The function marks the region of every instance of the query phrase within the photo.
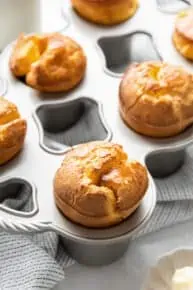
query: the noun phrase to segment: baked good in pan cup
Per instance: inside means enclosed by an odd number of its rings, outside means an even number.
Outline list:
[[[176,19],[174,32],[173,33],[173,42],[177,50],[181,55],[190,60],[193,60],[193,9],[191,8],[190,8],[186,10],[179,13]]]
[[[54,180],[54,193],[56,205],[64,215],[72,221],[87,227],[98,228],[103,228],[115,225],[129,217],[139,206],[146,192],[148,185],[148,176],[146,168],[138,162],[129,160],[121,145],[108,142],[97,141],[79,145],[67,153],[61,166],[57,171]]]
[[[27,125],[26,121],[23,119],[21,117],[16,106],[12,103],[2,97],[0,97],[0,165],[3,165],[19,153],[23,146],[26,133]]]
[[[37,90],[44,92],[65,92],[77,86],[84,77],[86,68],[86,57],[83,50],[80,45],[73,40],[71,38],[58,33],[53,33],[49,34],[43,34],[41,35],[37,34],[27,35],[21,34],[17,40],[13,48],[10,59],[10,69],[14,76],[18,78],[24,78],[27,85]]]
[[[112,25],[120,23],[126,20],[134,15],[138,7],[138,0],[71,0],[73,8],[78,12],[78,14],[87,20],[98,24],[107,25]]]
[[[176,135],[180,133],[193,123],[193,75],[181,67],[158,61],[150,61],[152,62],[147,62],[130,65],[126,71],[120,84],[119,95],[119,108],[121,116],[126,125],[138,133],[148,136],[155,137],[167,137]]]

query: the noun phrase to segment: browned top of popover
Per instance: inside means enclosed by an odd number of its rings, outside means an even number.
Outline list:
[[[120,85],[120,92],[119,96],[120,104],[120,109],[126,121],[129,120],[131,126],[136,123],[140,132],[144,127],[144,135],[150,129],[151,134],[164,135],[164,131],[167,127],[174,131],[171,134],[175,132],[179,132],[193,122],[193,75],[182,68],[183,67],[168,64],[163,62],[145,62],[138,64],[134,64],[129,67],[124,76]],[[158,131],[160,127],[164,130],[162,132]],[[167,134],[170,134],[169,129]],[[158,132],[155,131],[157,127]]]
[[[130,210],[139,204],[145,193],[147,188],[148,183],[147,170],[138,162],[129,160],[127,155],[123,150],[122,146],[107,142],[91,142],[86,144],[80,145],[66,154],[65,158],[60,168],[56,174],[54,182],[54,190],[56,198],[56,203],[60,203],[59,206],[65,215],[77,222],[87,226],[102,227],[114,224],[127,217],[131,212]],[[68,205],[68,210],[62,209],[62,202]],[[73,213],[69,208],[73,208]],[[81,217],[87,217],[87,219],[83,218]]]
[[[19,144],[24,137],[26,133],[26,129],[27,125],[25,120],[21,118],[17,108],[14,104],[2,97],[0,97],[0,151],[1,149],[4,154],[6,154],[6,149],[8,149]],[[1,164],[1,159],[0,162]]]
[[[177,15],[175,26],[176,31],[186,38],[190,40],[191,41],[193,41],[193,11],[192,7],[181,12]]]

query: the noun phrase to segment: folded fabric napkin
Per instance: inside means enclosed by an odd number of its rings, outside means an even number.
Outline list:
[[[71,266],[74,262],[65,252],[61,239],[56,234],[51,232],[27,236],[21,235],[16,235],[0,232],[0,289],[19,289],[51,289],[61,280],[65,278],[65,268]],[[185,221],[193,217],[193,148],[188,150],[185,163],[179,171],[170,177],[163,179],[155,179],[158,191],[157,204],[151,219],[143,229],[132,238],[135,238],[174,224]],[[26,195],[21,193],[16,200],[8,199],[3,202],[15,209],[23,209],[28,211],[31,203],[30,198],[26,204]]]

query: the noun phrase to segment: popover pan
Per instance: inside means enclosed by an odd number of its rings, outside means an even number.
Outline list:
[[[161,13],[154,0],[148,0],[148,6],[145,0],[141,0],[139,11],[132,20],[111,28],[106,28],[93,25],[83,20],[70,9],[70,3],[64,7],[65,13],[69,15],[70,23],[64,34],[68,35],[80,43],[84,49],[88,60],[87,72],[84,81],[75,89],[66,94],[43,94],[27,86],[23,81],[16,79],[11,75],[8,66],[12,43],[5,49],[0,58],[0,76],[8,86],[4,93],[5,97],[14,102],[18,107],[22,116],[26,118],[28,123],[27,136],[23,150],[17,157],[4,166],[0,167],[0,228],[9,232],[18,233],[32,233],[48,231],[55,231],[62,237],[69,254],[82,264],[97,265],[107,264],[121,257],[128,247],[130,238],[150,219],[156,203],[156,191],[154,182],[152,177],[163,177],[173,173],[184,163],[185,149],[193,143],[193,125],[176,137],[160,139],[145,137],[134,132],[123,123],[118,110],[118,88],[124,70],[129,62],[153,59],[158,59],[180,64],[190,69],[191,65],[180,57],[172,46],[171,41],[172,27],[175,15],[171,14]],[[55,205],[53,191],[53,179],[56,171],[65,157],[65,153],[78,144],[96,140],[111,140],[122,145],[130,158],[135,159],[148,166],[149,174],[149,186],[145,196],[139,208],[125,221],[116,226],[105,229],[90,229],[75,224],[64,217]],[[11,207],[5,196],[14,198],[24,194],[30,195],[31,206],[24,211]],[[161,29],[163,25],[168,27],[163,33]],[[154,19],[157,19],[159,25],[155,25]]]

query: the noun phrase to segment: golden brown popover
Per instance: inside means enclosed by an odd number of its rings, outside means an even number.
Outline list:
[[[148,177],[146,169],[138,162],[129,160],[127,155],[123,150],[122,146],[112,143],[111,142],[92,142],[80,145],[68,152],[60,168],[55,175],[54,184],[54,191],[56,204],[65,216],[76,223],[89,227],[99,228],[111,226],[119,223],[131,215],[139,205],[146,192],[148,185]]]
[[[126,124],[137,132],[148,136],[157,137],[166,137],[175,135],[180,133],[187,127],[193,123],[193,75],[184,70],[182,67],[176,66],[161,62],[155,62],[146,62],[129,66],[120,84],[119,99],[119,106],[121,115]]]
[[[138,0],[71,0],[74,8],[78,13],[79,15],[88,20],[95,23],[106,25],[112,25],[120,23],[126,20],[132,16],[133,16],[136,11],[138,7]]]
[[[181,12],[178,14],[175,25],[175,29],[173,35],[173,41],[176,48],[181,55],[188,59],[193,60],[193,10],[192,8]]]
[[[27,125],[25,120],[21,118],[17,108],[15,105],[2,97],[0,97],[0,165],[4,164],[5,163],[14,157],[21,149],[23,145],[26,133],[26,131]]]
[[[13,49],[10,59],[10,68],[13,74],[17,77],[25,77],[26,84],[37,90],[44,92],[61,92],[70,90],[78,84],[83,78],[85,74],[86,64],[86,57],[82,49],[75,41],[68,37],[57,33],[48,34],[40,35],[36,34],[30,35],[20,35]]]

